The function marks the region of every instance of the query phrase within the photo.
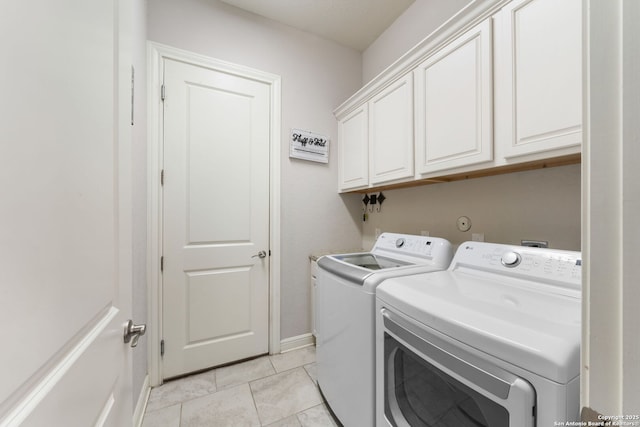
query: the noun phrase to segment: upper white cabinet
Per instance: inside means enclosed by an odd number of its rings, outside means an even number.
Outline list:
[[[343,191],[356,189],[367,187],[369,183],[369,159],[368,122],[368,105],[364,104],[349,113],[344,117],[338,117],[338,133],[339,141],[338,145],[339,181],[339,190]]]
[[[385,88],[370,100],[368,108],[369,113],[370,171],[371,185],[379,184],[400,179],[413,177],[414,170],[413,89],[412,74],[408,75]]]
[[[508,159],[518,156],[572,147],[579,153],[582,136],[582,67],[581,0],[514,0],[506,5],[496,16],[496,139]]]
[[[411,73],[387,86],[353,110],[348,109],[346,113],[337,115],[338,121],[339,191],[355,190],[390,182],[397,182],[403,179],[413,179],[414,174],[413,79]]]
[[[407,182],[423,183],[432,180],[449,180],[580,162],[582,136],[582,0],[484,0],[471,3],[403,56],[334,111],[339,123],[340,191],[366,190],[372,188],[407,186]]]
[[[492,52],[491,19],[487,19],[449,44],[417,66],[414,71],[416,88],[416,170],[418,177],[436,172],[493,160],[493,131]]]

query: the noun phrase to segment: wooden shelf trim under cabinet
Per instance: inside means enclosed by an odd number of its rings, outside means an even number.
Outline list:
[[[564,156],[510,165],[506,165],[483,169],[462,173],[441,176],[401,183],[388,185],[365,188],[346,192],[347,193],[359,193],[363,194],[394,189],[408,188],[426,185],[457,181],[525,171],[577,164],[581,163],[581,153]]]

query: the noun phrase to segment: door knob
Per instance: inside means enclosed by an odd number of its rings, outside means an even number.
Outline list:
[[[124,334],[124,343],[128,343],[131,342],[131,348],[136,347],[140,336],[145,334],[146,330],[146,324],[134,325],[133,321],[130,319],[125,327]]]
[[[258,252],[258,254],[252,256],[252,258],[259,257],[261,259],[265,258],[267,255],[265,251],[262,251]]]

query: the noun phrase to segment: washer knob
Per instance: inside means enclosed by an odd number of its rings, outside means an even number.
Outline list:
[[[521,257],[518,253],[511,251],[504,253],[501,260],[501,261],[504,266],[512,268],[517,266],[521,261]]]
[[[399,248],[403,247],[405,243],[405,239],[403,238],[398,238],[395,243],[396,247]]]

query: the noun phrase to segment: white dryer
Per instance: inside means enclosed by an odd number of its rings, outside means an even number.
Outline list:
[[[439,238],[389,233],[382,233],[370,252],[324,256],[318,260],[316,303],[316,352],[318,383],[323,396],[334,414],[346,427],[372,427],[375,421],[375,291],[378,284],[388,278],[442,270],[447,268],[452,256],[452,249],[449,242]]]
[[[377,310],[376,360],[379,373],[377,381],[377,426],[461,426],[520,427],[547,426],[579,420],[579,389],[581,322],[581,254],[576,252],[474,242],[460,244],[448,271],[386,280],[377,290]]]

